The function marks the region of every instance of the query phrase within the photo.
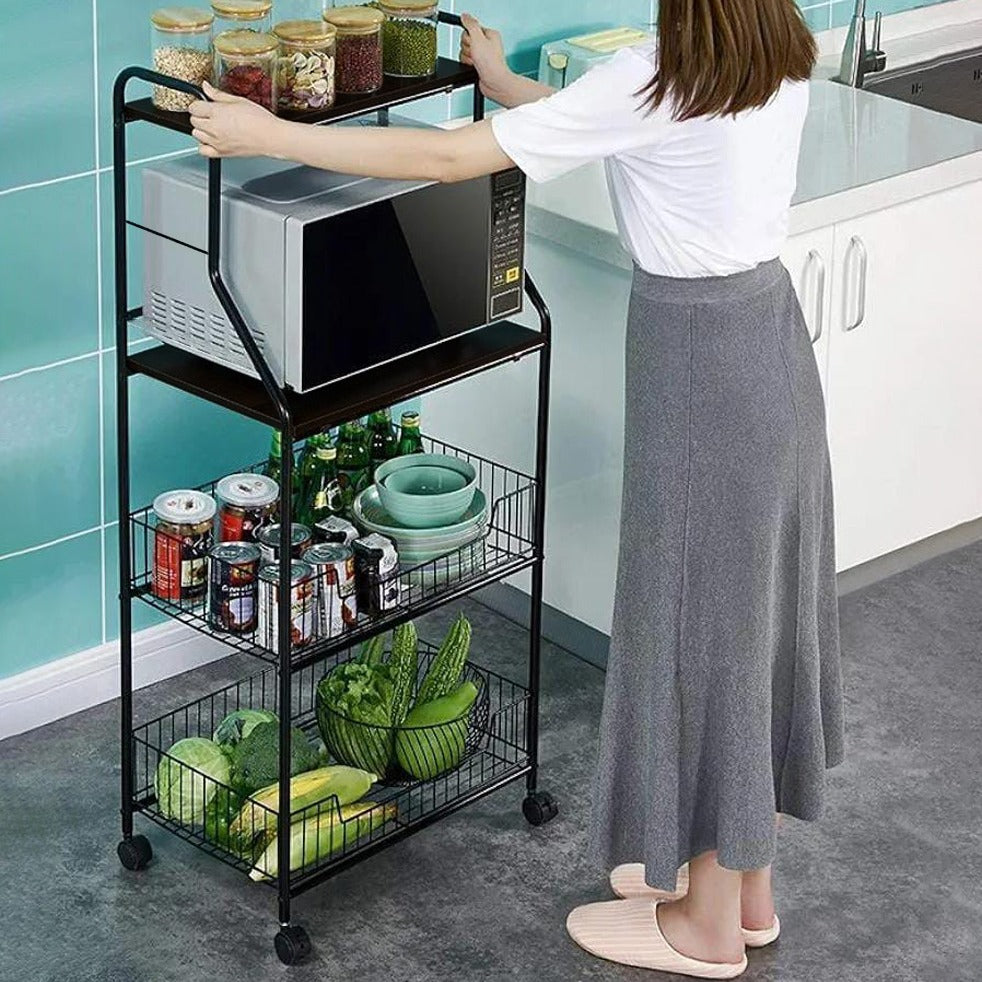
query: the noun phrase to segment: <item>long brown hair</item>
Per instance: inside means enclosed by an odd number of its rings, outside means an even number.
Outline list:
[[[785,80],[805,80],[810,77],[817,55],[816,43],[794,0],[659,0],[658,69],[651,83],[641,91],[649,107],[656,108],[667,100],[676,119],[683,120],[703,116],[727,116],[767,104]]]

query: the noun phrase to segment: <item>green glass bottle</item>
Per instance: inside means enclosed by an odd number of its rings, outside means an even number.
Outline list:
[[[282,472],[282,433],[278,430],[273,430],[272,434],[270,450],[266,465],[264,469],[264,474],[274,480],[279,484],[281,480]]]
[[[344,511],[344,500],[337,467],[337,449],[329,444],[325,444],[318,447],[313,458],[310,477],[299,521],[312,528],[321,520],[328,517],[341,515]]]
[[[424,452],[420,430],[420,416],[418,412],[409,411],[402,414],[401,423],[401,435],[399,440],[397,454],[401,456]]]
[[[360,421],[345,424],[341,427],[337,449],[337,469],[345,513],[349,512],[356,496],[369,485],[370,463],[370,451],[365,429]]]
[[[389,409],[383,409],[372,414],[369,421],[370,445],[370,480],[374,481],[375,471],[379,465],[398,455],[398,439],[395,434]]]

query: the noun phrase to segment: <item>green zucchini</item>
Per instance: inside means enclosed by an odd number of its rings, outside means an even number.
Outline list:
[[[395,688],[394,692],[392,721],[393,725],[401,724],[409,711],[418,674],[418,638],[415,626],[411,621],[400,626],[394,631],[391,656],[389,663]]]
[[[461,614],[449,631],[427,672],[421,685],[415,701],[415,707],[419,707],[448,695],[457,689],[469,652],[472,633],[471,623]]]

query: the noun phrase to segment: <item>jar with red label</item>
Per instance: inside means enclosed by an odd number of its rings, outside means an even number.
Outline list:
[[[273,112],[277,111],[276,71],[279,43],[273,35],[249,30],[231,30],[215,36],[213,44],[215,55],[215,77],[218,88],[229,93],[246,98]]]
[[[228,476],[217,483],[217,494],[219,501],[220,542],[255,542],[259,531],[277,520],[279,495],[280,491],[276,481],[268,477],[251,473],[241,473]]]
[[[152,592],[155,597],[174,603],[193,603],[204,598],[207,591],[208,555],[213,543],[216,503],[212,497],[201,492],[189,490],[178,490],[159,495],[152,506],[157,521],[154,530],[154,555],[152,575]]]

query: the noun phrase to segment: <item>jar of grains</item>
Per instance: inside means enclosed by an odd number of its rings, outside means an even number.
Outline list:
[[[169,7],[156,10],[151,16],[152,63],[155,71],[200,87],[203,82],[211,78],[212,68],[211,41],[213,17],[210,11],[188,7]],[[157,108],[172,111],[186,111],[194,97],[170,88],[154,85],[151,99]]]
[[[211,5],[215,20],[214,34],[218,34],[226,31],[240,29],[268,33],[271,25],[272,0],[213,0]]]
[[[357,94],[374,92],[381,88],[383,80],[382,59],[382,27],[384,16],[381,11],[369,6],[349,6],[324,11],[324,19],[337,28],[336,55],[336,89],[338,94]]]
[[[244,97],[274,112],[277,108],[275,77],[279,45],[275,37],[269,34],[246,30],[233,30],[217,35],[214,40],[215,64],[215,77],[218,88],[231,94]]]
[[[332,107],[335,100],[335,61],[336,27],[321,20],[298,20],[282,22],[275,27],[273,33],[280,45],[277,72],[278,103],[281,110],[295,111],[316,110]]]
[[[432,0],[382,0],[380,7],[385,16],[383,32],[384,73],[388,75],[403,77],[420,77],[432,75],[437,69],[437,41],[438,7]]]

